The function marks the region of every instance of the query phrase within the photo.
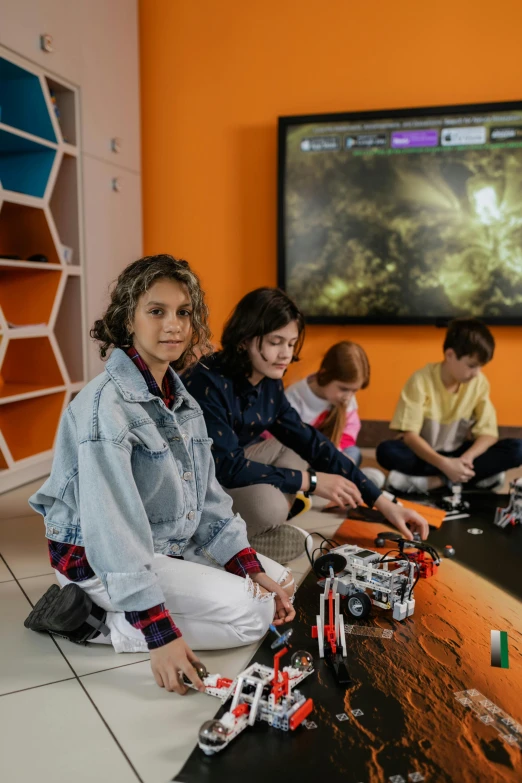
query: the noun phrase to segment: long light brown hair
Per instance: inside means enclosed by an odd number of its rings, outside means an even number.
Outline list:
[[[363,348],[355,342],[343,341],[334,345],[328,350],[323,359],[316,377],[318,385],[323,387],[333,381],[359,385],[361,389],[365,389],[369,384],[370,380],[370,367],[368,358]],[[318,428],[338,449],[346,423],[347,410],[345,405],[338,404],[333,406],[324,421]]]

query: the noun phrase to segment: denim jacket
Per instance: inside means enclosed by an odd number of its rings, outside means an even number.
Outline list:
[[[140,611],[164,602],[164,597],[152,565],[154,554],[181,555],[190,541],[214,564],[223,565],[248,545],[245,522],[232,512],[232,501],[216,480],[211,448],[201,408],[188,393],[176,374],[169,369],[177,397],[170,411],[160,398],[151,394],[140,371],[121,349],[114,349],[103,373],[92,380],[67,407],[60,424],[51,475],[29,501],[32,508],[44,516],[47,538],[84,547],[90,564],[103,583],[115,608],[121,611]]]

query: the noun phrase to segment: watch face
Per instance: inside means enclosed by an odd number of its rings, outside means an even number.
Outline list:
[[[314,470],[308,469],[308,470],[310,477],[310,486],[308,491],[309,493],[313,493],[316,488],[317,484],[317,476]]]

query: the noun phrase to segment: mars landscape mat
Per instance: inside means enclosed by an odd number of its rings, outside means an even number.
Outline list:
[[[345,691],[335,683],[331,673],[317,657],[317,642],[310,637],[321,593],[311,572],[298,591],[296,606],[298,613],[294,626],[293,649],[308,649],[314,656],[317,671],[302,684],[302,692],[313,699],[316,707],[306,723],[288,734],[258,723],[218,755],[208,758],[196,747],[177,779],[186,783],[206,781],[267,781],[279,779],[289,783],[307,780],[354,783],[396,783],[420,781],[463,783],[519,783],[522,779],[522,609],[520,599],[501,584],[475,572],[459,560],[459,549],[463,552],[466,539],[462,537],[455,560],[444,559],[435,577],[420,580],[415,590],[415,615],[401,623],[393,621],[389,613],[373,607],[371,616],[362,622],[347,617],[344,622],[395,631],[391,637],[347,634],[348,666],[354,684]],[[375,534],[384,525],[347,519],[334,537],[340,543],[355,543],[373,550]],[[490,638],[492,628],[507,631],[509,642],[509,669],[491,667]],[[265,640],[253,660],[271,665],[270,639]],[[491,536],[484,536],[484,546],[491,561],[497,560]],[[511,548],[520,558],[522,539],[516,529]],[[493,531],[500,545],[511,531]],[[463,520],[462,536],[478,520]],[[435,544],[442,550],[444,525]],[[467,536],[477,548],[479,536]],[[488,519],[478,522],[485,528]]]

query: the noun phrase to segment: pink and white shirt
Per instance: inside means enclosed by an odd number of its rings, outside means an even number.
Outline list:
[[[304,378],[285,389],[285,394],[292,407],[296,410],[303,421],[311,426],[318,427],[322,424],[332,409],[332,405],[325,400],[317,396],[312,390],[308,382],[308,378]],[[358,413],[358,405],[354,394],[348,402],[346,413],[346,421],[339,447],[341,451],[355,445],[361,424]]]

